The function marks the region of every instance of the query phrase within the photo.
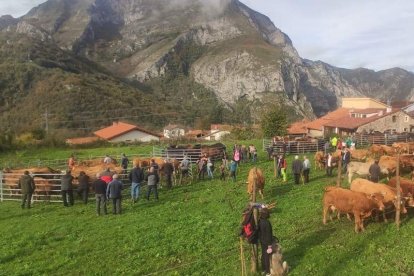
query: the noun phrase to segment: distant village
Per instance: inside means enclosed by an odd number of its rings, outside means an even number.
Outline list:
[[[405,102],[385,103],[369,98],[342,98],[342,105],[337,109],[315,120],[311,121],[305,119],[294,123],[290,125],[287,131],[288,135],[318,138],[327,137],[335,134],[339,136],[347,136],[359,133],[361,134],[370,133],[386,133],[390,134],[399,133],[410,133],[414,131],[414,103]],[[146,142],[184,138],[211,141],[221,141],[226,135],[230,135],[235,126],[221,124],[212,124],[209,131],[202,130],[190,129],[174,124],[170,124],[163,128],[163,133],[156,133],[136,125],[118,121],[109,126],[94,132],[94,136],[78,138],[68,139],[67,143],[71,145],[87,144],[100,140],[104,140],[112,143],[125,142]]]

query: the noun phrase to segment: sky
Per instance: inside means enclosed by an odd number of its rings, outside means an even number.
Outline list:
[[[276,26],[289,36],[301,57],[313,60],[320,60],[335,66],[351,69],[361,67],[377,70],[381,70],[396,67],[400,67],[414,72],[414,1],[410,0],[314,0],[239,0],[253,9],[265,14],[274,22]],[[16,17],[26,14],[31,8],[46,0],[0,0],[0,15],[11,14]]]

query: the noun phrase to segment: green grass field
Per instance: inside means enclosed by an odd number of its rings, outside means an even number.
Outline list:
[[[241,164],[237,182],[214,180],[206,180],[169,190],[161,189],[159,202],[142,200],[131,206],[129,199],[129,190],[125,191],[123,206],[124,212],[121,216],[110,215],[97,217],[92,199],[86,206],[77,201],[74,207],[64,208],[62,204],[36,203],[31,210],[21,210],[18,202],[0,202],[0,275],[213,275],[240,275],[240,251],[238,234],[242,211],[248,202],[245,180],[251,164]],[[312,169],[310,184],[297,186],[292,183],[292,176],[286,185],[273,177],[272,162],[264,160],[264,154],[260,152],[258,166],[266,171],[265,203],[277,201],[277,207],[272,210],[271,219],[274,233],[279,239],[283,248],[285,258],[291,268],[290,275],[407,275],[414,272],[414,251],[412,234],[414,230],[413,209],[409,210],[408,216],[404,216],[400,230],[392,222],[386,223],[367,220],[365,233],[354,234],[354,224],[345,218],[322,226],[321,201],[324,187],[334,182],[334,178],[326,178],[323,172]]]

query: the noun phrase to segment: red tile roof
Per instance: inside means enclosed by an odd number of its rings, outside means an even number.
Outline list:
[[[290,125],[288,129],[288,134],[293,134],[291,135],[298,134],[305,134],[307,133],[307,129],[306,125],[310,123],[310,121],[305,119],[304,120],[296,122]]]
[[[337,127],[343,129],[355,129],[364,125],[371,122],[375,121],[379,119],[393,114],[399,111],[400,110],[395,110],[389,113],[384,113],[383,115],[379,116],[377,115],[366,118],[360,118],[344,117],[337,120],[332,121],[325,124],[326,127]]]
[[[351,109],[343,108],[338,108],[338,109],[334,111],[329,113],[322,117],[311,122],[307,124],[306,123],[306,128],[311,129],[317,130],[321,130],[322,131],[323,126],[332,121],[333,121],[349,116],[349,110]]]
[[[114,122],[113,125],[95,132],[93,133],[97,136],[104,139],[109,140],[127,133],[131,131],[137,130],[157,137],[163,137],[159,134],[157,134],[150,131],[144,129],[140,127],[122,122]]]

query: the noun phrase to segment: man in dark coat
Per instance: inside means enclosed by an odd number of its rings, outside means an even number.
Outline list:
[[[118,175],[114,173],[113,178],[113,179],[108,185],[106,193],[107,197],[108,198],[112,199],[113,207],[113,214],[121,214],[121,208],[122,190],[123,186],[122,182],[118,180]]]
[[[370,166],[369,170],[370,180],[373,182],[378,183],[380,178],[381,169],[379,165],[378,166],[379,161],[378,160],[374,160],[376,161]]]
[[[292,164],[292,173],[294,174],[295,184],[299,184],[300,177],[303,170],[303,164],[299,159],[299,155],[298,157],[296,154],[295,159]]]
[[[345,151],[342,158],[343,158],[343,171],[346,172],[347,170],[347,166],[350,162],[351,158],[351,154],[348,148],[345,148]]]
[[[260,214],[259,227],[259,238],[261,246],[262,252],[261,259],[262,271],[266,273],[266,275],[270,275],[270,258],[272,253],[272,249],[273,237],[272,228],[271,224],[268,219],[270,217],[269,210],[266,208],[262,208]]]
[[[172,175],[174,171],[174,168],[171,162],[170,163],[168,159],[165,159],[165,162],[163,168],[163,172],[166,178],[166,185],[168,189],[172,188]]]
[[[79,185],[77,191],[79,197],[81,197],[84,204],[87,204],[88,200],[89,190],[89,176],[83,171],[81,171],[78,177],[78,181]]]
[[[68,197],[69,199],[69,203],[72,207],[74,205],[73,188],[73,177],[70,170],[67,170],[65,175],[62,176],[61,181],[61,192],[64,206],[66,207],[70,206],[68,204]]]
[[[27,208],[30,209],[31,207],[31,199],[32,195],[35,190],[35,184],[33,178],[29,175],[29,171],[25,171],[23,176],[20,177],[18,184],[18,188],[22,190],[21,191],[22,197],[21,208],[24,209],[26,205],[26,200],[27,202]]]
[[[107,214],[106,195],[106,191],[107,185],[105,181],[101,179],[100,178],[100,174],[99,172],[96,176],[97,179],[94,181],[92,185],[95,193],[96,205],[96,210],[98,217],[101,213],[101,209],[103,211],[105,215]]]
[[[125,154],[123,152],[121,159],[122,174],[127,174],[127,170],[129,162],[129,161]]]
[[[141,183],[144,179],[144,173],[142,169],[139,165],[139,162],[135,162],[135,167],[130,171],[129,175],[129,179],[131,182],[131,197],[132,203],[136,203],[139,198],[140,188]]]

